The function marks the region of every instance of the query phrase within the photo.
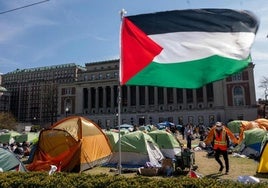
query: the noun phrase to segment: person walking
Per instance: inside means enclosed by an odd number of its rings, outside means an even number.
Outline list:
[[[186,127],[185,130],[186,134],[185,132],[187,143],[187,148],[190,149],[191,149],[191,145],[193,137],[193,128],[192,124],[189,123]]]
[[[229,166],[228,151],[227,151],[230,144],[230,139],[232,142],[232,143],[236,145],[238,142],[238,141],[232,132],[228,128],[224,126],[222,122],[216,122],[216,124],[212,127],[204,141],[206,145],[207,145],[211,144],[213,147],[215,160],[217,161],[220,166],[219,172],[222,172],[224,168],[224,166],[221,160],[220,159],[220,155],[222,155],[225,163],[225,174],[228,174],[229,172]]]

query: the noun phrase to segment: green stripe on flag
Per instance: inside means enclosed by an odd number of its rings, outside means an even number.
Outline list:
[[[207,58],[186,62],[163,64],[153,62],[150,64],[126,83],[126,85],[132,85],[155,86],[163,87],[186,88],[199,88],[206,84],[213,82],[213,81],[222,79],[242,70],[247,67],[251,60],[250,56],[244,60],[237,60],[223,57],[215,55]]]

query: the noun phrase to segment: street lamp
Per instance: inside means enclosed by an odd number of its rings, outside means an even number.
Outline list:
[[[67,107],[66,106],[65,113],[66,117],[67,117],[69,112],[69,108]]]

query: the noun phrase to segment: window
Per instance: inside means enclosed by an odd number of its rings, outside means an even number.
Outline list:
[[[114,77],[117,78],[118,77],[118,73],[116,72],[114,72]]]
[[[108,78],[110,78],[110,73],[106,73],[106,78],[110,79]]]
[[[206,85],[207,99],[208,102],[213,102],[214,98],[213,85],[214,84],[210,83]]]
[[[198,102],[203,102],[203,87],[199,88],[196,90],[197,103]]]
[[[128,93],[127,90],[128,90],[127,86],[122,86],[122,104],[123,106],[127,106],[128,103],[127,98],[128,100],[127,93]]]
[[[235,86],[233,89],[233,102],[234,106],[243,106],[244,104],[244,92],[242,87],[240,86]]]
[[[176,90],[177,98],[177,102],[179,103],[183,103],[183,89],[181,89],[177,88]]]
[[[153,105],[154,103],[154,87],[150,86],[148,88],[148,94],[149,100],[148,98],[149,104],[149,105]]]
[[[186,89],[186,91],[187,103],[192,103],[193,101],[193,90],[191,89]]]
[[[162,87],[158,87],[157,90],[158,88],[158,104],[164,104],[164,91]]]
[[[167,88],[167,100],[168,104],[172,104],[173,102],[173,88]]]
[[[130,86],[131,98],[131,106],[135,106],[136,104],[136,86]]]
[[[140,86],[139,89],[139,95],[140,105],[145,105],[145,87],[144,86]]]
[[[238,74],[234,74],[232,77],[232,81],[237,81],[242,80],[242,73],[236,73]]]

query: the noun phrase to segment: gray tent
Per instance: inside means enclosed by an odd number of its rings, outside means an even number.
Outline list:
[[[15,154],[6,149],[2,148],[0,148],[0,167],[4,172],[7,171],[16,171],[25,172],[27,171],[23,163],[17,158]]]

